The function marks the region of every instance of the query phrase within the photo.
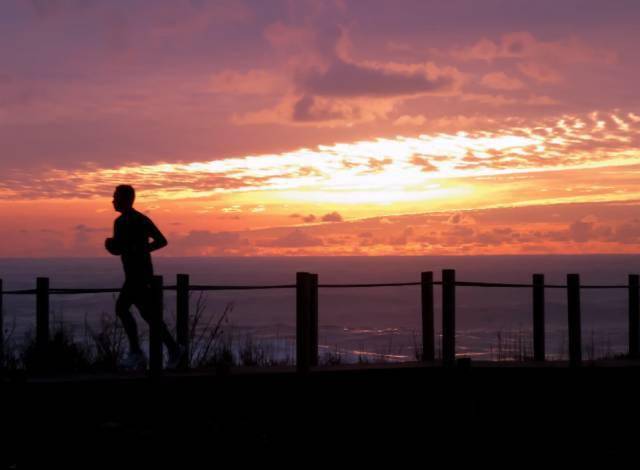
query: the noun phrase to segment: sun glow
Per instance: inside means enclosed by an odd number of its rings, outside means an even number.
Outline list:
[[[166,163],[73,171],[57,169],[25,179],[9,178],[0,180],[1,208],[28,229],[16,241],[28,254],[48,249],[70,227],[76,227],[65,243],[73,254],[79,249],[94,254],[113,219],[108,200],[115,185],[131,181],[140,192],[139,207],[170,231],[175,253],[240,255],[255,254],[400,254],[433,252],[460,254],[461,249],[502,252],[580,252],[585,236],[595,237],[594,251],[624,250],[640,229],[635,222],[620,220],[618,225],[586,219],[556,222],[545,213],[544,223],[533,220],[513,230],[514,217],[507,215],[487,227],[479,221],[485,211],[508,214],[529,207],[613,203],[640,199],[637,177],[640,172],[640,119],[634,115],[597,113],[589,116],[564,116],[553,121],[473,132],[400,136],[298,149],[290,152],[181,163]],[[77,214],[94,214],[94,220],[78,225]],[[38,225],[51,214],[59,214],[43,229]],[[42,201],[35,209],[32,200]],[[21,209],[31,203],[32,210]]]
[[[640,195],[635,183],[635,167],[640,161],[640,119],[632,114],[595,113],[585,116],[563,116],[555,120],[480,131],[400,136],[305,148],[279,154],[251,155],[207,161],[128,166],[117,168],[68,171],[57,169],[29,179],[29,184],[12,185],[12,177],[0,181],[0,193],[14,200],[23,198],[71,201],[79,198],[89,201],[110,197],[114,186],[123,182],[134,182],[147,209],[169,216],[177,213],[194,219],[179,223],[187,226],[222,227],[226,230],[253,229],[292,225],[318,224],[327,221],[355,220],[415,213],[553,204],[629,200]],[[606,185],[593,183],[609,171]],[[101,204],[95,213],[105,214]]]
[[[445,188],[423,190],[415,190],[409,191],[401,189],[390,189],[383,191],[368,191],[364,190],[338,191],[292,191],[287,194],[288,199],[293,202],[357,205],[389,205],[400,202],[433,202],[439,199],[468,195],[473,191],[469,188],[457,187]]]
[[[284,200],[309,200],[313,196],[318,201],[403,201],[452,195],[453,188],[434,190],[430,185],[442,180],[636,164],[640,155],[637,144],[640,136],[640,122],[631,115],[621,117],[615,114],[592,113],[588,117],[564,116],[554,122],[525,127],[521,126],[473,133],[439,134],[341,143],[309,149],[305,148],[280,154],[253,155],[200,162],[129,166],[113,169],[67,171],[54,170],[34,180],[34,186],[54,187],[58,181],[73,181],[73,193],[90,196],[110,193],[114,184],[124,180],[136,181],[149,197],[163,200],[218,196],[227,194],[276,192]],[[22,188],[12,187],[9,180],[0,184],[0,192],[19,198]]]

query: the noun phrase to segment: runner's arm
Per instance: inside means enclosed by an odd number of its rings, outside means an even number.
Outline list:
[[[162,248],[168,245],[168,241],[159,229],[155,225],[149,218],[148,223],[149,237],[153,240],[148,246],[149,253]]]
[[[108,252],[114,256],[118,256],[122,254],[119,241],[118,242],[117,223],[114,223],[113,237],[105,239],[105,247]]]

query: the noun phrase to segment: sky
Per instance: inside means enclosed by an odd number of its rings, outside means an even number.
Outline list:
[[[0,5],[0,238],[0,257],[107,256],[102,241],[111,234],[115,216],[111,203],[114,186],[131,183],[137,190],[136,208],[151,217],[169,240],[165,256],[532,254],[637,252],[640,233],[640,107],[639,2],[632,0],[445,0],[155,0],[4,0]]]

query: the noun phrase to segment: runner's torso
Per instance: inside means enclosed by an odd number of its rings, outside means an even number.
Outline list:
[[[121,250],[121,258],[125,274],[125,282],[130,283],[149,283],[153,275],[153,268],[150,254],[148,249],[150,233],[151,221],[144,215],[139,212],[132,209],[116,219],[114,229],[114,238]]]

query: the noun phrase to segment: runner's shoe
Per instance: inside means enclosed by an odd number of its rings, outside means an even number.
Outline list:
[[[147,359],[143,352],[130,352],[127,356],[123,362],[123,368],[130,370],[145,370],[147,366]]]
[[[178,345],[176,349],[173,353],[169,353],[169,357],[166,366],[167,369],[175,369],[179,367],[186,354],[186,348],[182,345]]]

